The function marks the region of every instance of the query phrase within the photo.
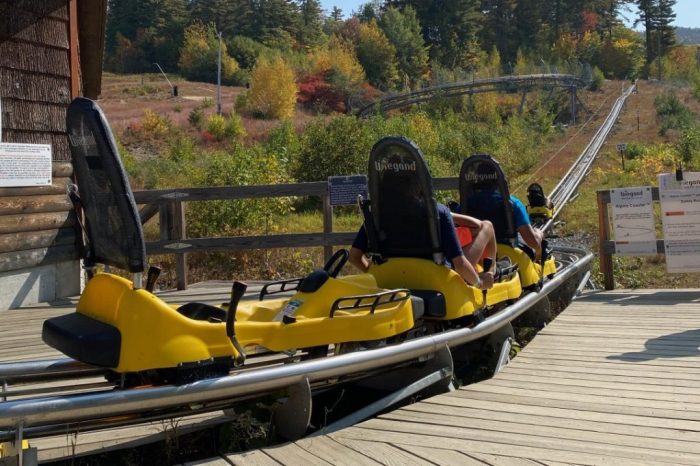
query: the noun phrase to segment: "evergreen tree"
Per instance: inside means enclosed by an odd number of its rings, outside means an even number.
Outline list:
[[[230,37],[238,35],[250,35],[251,31],[250,25],[254,16],[254,9],[251,0],[190,0],[192,15],[193,18],[200,21],[204,24],[215,24],[217,30]]]
[[[430,47],[431,57],[448,68],[470,68],[474,63],[478,53],[477,38],[483,23],[483,17],[480,11],[480,0],[405,0],[405,2],[393,3],[399,6],[404,3],[414,7],[423,30],[424,39]]]
[[[502,60],[507,61],[515,60],[517,48],[514,44],[516,27],[516,14],[517,0],[482,0],[481,9],[485,17],[485,24],[480,35],[482,48],[486,50],[496,47]]]
[[[396,50],[398,68],[401,78],[405,78],[409,87],[413,87],[417,82],[427,77],[428,65],[428,50],[421,34],[421,30],[415,10],[411,7],[406,7],[403,12],[393,7],[389,7],[383,14],[379,25]]]
[[[293,0],[252,0],[253,8],[253,15],[251,19],[251,33],[247,35],[270,46],[285,46],[281,48],[289,48],[297,35],[299,24],[299,14],[297,6]]]
[[[298,44],[302,47],[309,47],[317,45],[323,41],[323,16],[319,0],[301,0],[299,5],[300,11],[300,21],[297,38]]]
[[[646,59],[647,75],[652,64],[657,57],[663,55],[664,51],[675,44],[675,35],[674,30],[671,24],[675,17],[673,10],[676,0],[635,0],[639,15],[634,25],[641,24],[645,26]]]

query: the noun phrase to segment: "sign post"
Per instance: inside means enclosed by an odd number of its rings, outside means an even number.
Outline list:
[[[654,218],[652,188],[648,187],[639,187],[611,189],[610,194],[610,201],[612,205],[612,217],[615,242],[615,254],[636,256],[643,255],[653,255],[657,254],[656,239],[656,232]]]
[[[625,166],[625,160],[624,156],[627,146],[626,142],[621,144],[617,144],[617,150],[619,151],[621,158],[622,168],[624,172]]]

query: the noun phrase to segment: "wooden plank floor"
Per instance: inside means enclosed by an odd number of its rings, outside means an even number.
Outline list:
[[[327,464],[352,465],[402,465],[406,464],[447,465],[559,465],[566,464],[695,465],[700,464],[700,350],[700,290],[637,290],[590,293],[573,303],[495,378],[413,404],[333,434],[307,439],[277,447],[236,454],[192,464],[207,465]]]
[[[78,436],[66,434],[30,440],[31,445],[39,448],[39,461],[47,461],[122,448],[128,448],[162,440],[168,436],[172,437],[174,429],[179,435],[231,420],[220,412],[202,414],[172,421],[153,422],[131,427],[123,427],[90,432],[81,432]],[[44,321],[49,318],[73,312],[78,298],[68,298],[52,303],[43,303],[12,310],[0,310],[0,363],[60,358],[65,356],[44,344],[41,338],[41,329]],[[185,291],[166,291],[157,293],[167,302],[180,304],[193,301],[214,304],[229,301],[231,282],[223,281],[210,281],[192,285]],[[48,386],[57,389],[64,386],[65,391],[92,390],[89,385],[104,382],[104,377],[90,377],[76,380],[44,382],[27,384],[19,383],[12,383],[6,388],[10,391],[34,389],[41,390]],[[260,282],[248,282],[250,286],[248,296],[252,297],[260,291]],[[2,400],[2,381],[0,381],[0,403]],[[10,401],[22,397],[10,397]],[[176,423],[177,429],[170,428]]]

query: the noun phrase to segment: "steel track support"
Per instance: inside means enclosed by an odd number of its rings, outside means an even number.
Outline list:
[[[312,396],[309,379],[305,376],[301,381],[289,387],[287,399],[275,409],[272,420],[276,433],[280,436],[287,440],[292,441],[299,439],[306,433],[310,423],[312,408]]]
[[[427,389],[437,389],[442,392],[455,390],[452,384],[453,365],[451,353],[446,345],[435,353],[433,358],[429,361],[419,370],[412,371],[411,368],[400,371],[404,375],[408,372],[413,372],[414,377],[422,372],[424,375],[407,384],[409,379],[404,379],[404,386],[388,395],[345,417],[327,426],[313,434],[309,437],[329,434],[356,424],[370,417],[407,398]]]
[[[16,431],[16,436],[14,442],[10,442],[0,443],[0,466],[38,466],[38,456],[36,448],[30,448],[27,443],[24,449],[25,444],[24,435],[24,424],[18,424]]]
[[[500,372],[510,361],[510,352],[512,348],[513,344],[513,338],[509,337],[503,343],[501,350],[494,372],[494,376]]]

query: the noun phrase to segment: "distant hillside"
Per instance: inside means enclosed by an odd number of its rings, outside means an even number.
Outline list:
[[[679,43],[684,44],[700,44],[700,28],[692,28],[676,27],[676,37]]]

